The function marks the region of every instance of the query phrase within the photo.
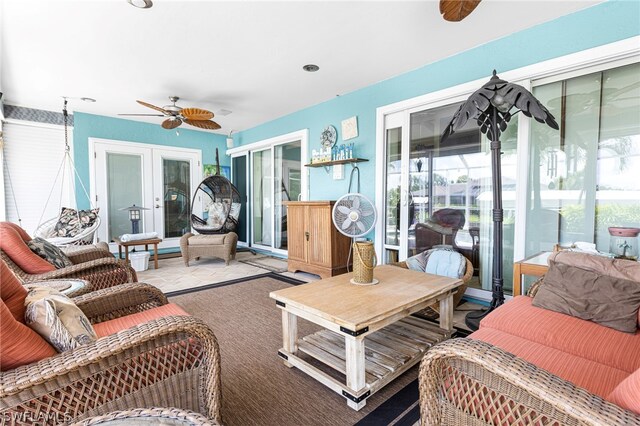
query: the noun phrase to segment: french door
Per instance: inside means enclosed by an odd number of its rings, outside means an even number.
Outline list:
[[[100,209],[101,223],[98,233],[99,240],[111,243],[116,236],[133,232],[128,212],[121,209],[135,205],[144,208],[139,225],[139,232],[156,232],[163,241],[158,247],[165,248],[179,247],[179,238],[190,230],[191,201],[195,190],[201,179],[201,152],[197,150],[103,140],[91,140],[94,154],[92,189],[92,196]],[[195,203],[202,202],[196,198]]]

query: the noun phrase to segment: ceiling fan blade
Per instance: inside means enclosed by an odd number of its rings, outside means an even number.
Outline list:
[[[151,104],[147,103],[143,101],[137,100],[138,103],[144,106],[158,111],[161,112],[166,115],[170,115],[172,114],[168,111],[164,109]]]
[[[159,117],[163,117],[166,115],[158,114],[129,114],[125,113],[123,114],[117,114],[120,116],[150,116]]]
[[[161,125],[164,129],[170,130],[179,127],[182,123],[181,119],[175,118],[170,118],[165,120],[164,120]]]
[[[477,7],[481,0],[440,0],[439,9],[440,7],[440,12],[445,20],[452,22],[457,22],[462,20],[470,14]]]
[[[185,119],[186,123],[199,128],[214,130],[220,129],[221,127],[219,124],[213,121],[209,120],[201,120]]]
[[[188,119],[193,120],[209,120],[214,117],[214,113],[210,112],[210,111],[198,108],[183,108],[181,111],[182,116]]]

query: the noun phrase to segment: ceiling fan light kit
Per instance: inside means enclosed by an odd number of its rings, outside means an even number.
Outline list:
[[[180,100],[178,96],[169,97],[172,104],[161,107],[156,106],[140,100],[135,101],[141,105],[159,112],[163,114],[118,114],[125,116],[158,116],[167,118],[160,124],[164,129],[171,130],[177,128],[183,123],[196,127],[209,130],[216,130],[222,127],[211,119],[215,116],[213,112],[199,108],[183,108],[175,104]]]
[[[127,0],[128,3],[137,8],[146,9],[152,8],[153,4],[152,0]]]

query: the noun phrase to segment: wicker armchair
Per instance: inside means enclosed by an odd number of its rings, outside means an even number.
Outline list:
[[[467,288],[467,282],[473,277],[474,271],[473,265],[469,259],[465,257],[466,264],[465,275],[461,278],[463,282],[458,288],[453,297],[453,303],[454,309],[458,306],[462,299],[464,295]],[[431,310],[439,314],[439,303],[436,303],[421,311],[417,313],[427,315],[431,315]],[[408,270],[408,267],[405,261],[391,263],[391,265],[403,268]]]
[[[55,279],[76,278],[82,279],[87,281],[91,284],[84,288],[84,292],[89,292],[125,283],[137,282],[137,276],[135,271],[128,265],[124,262],[116,259],[112,256],[104,257],[104,250],[89,249],[76,252],[78,253],[71,254],[70,259],[75,265],[59,269],[50,272],[39,274],[30,274],[24,271],[15,263],[11,259],[4,251],[0,250],[0,258],[14,273],[24,284],[31,282]]]
[[[235,259],[238,236],[235,232],[230,232],[226,234],[196,235],[189,233],[184,234],[180,239],[180,245],[182,257],[186,266],[189,267],[189,261],[194,259],[198,260],[201,257],[218,257],[223,259],[228,266],[230,259]]]
[[[119,425],[129,425],[141,422],[161,424],[164,426],[174,425],[187,426],[208,426],[217,425],[219,424],[195,412],[173,408],[166,408],[154,407],[152,408],[141,408],[122,411],[118,411],[104,415],[98,416],[75,423],[70,426],[83,426],[106,425],[110,426]]]
[[[483,341],[468,339],[453,339],[439,344],[430,349],[422,360],[419,375],[421,425],[498,425],[502,426],[519,425],[574,425],[623,426],[640,425],[640,417],[578,387],[526,361]]]
[[[187,316],[168,316],[138,325],[44,360],[0,373],[0,419],[5,419],[7,424],[18,424],[38,420],[38,424],[70,423],[120,410],[143,406],[152,407],[157,406],[176,407],[201,413],[220,423],[220,360],[218,343],[211,329],[199,319]],[[74,299],[93,324],[166,304],[168,300],[157,288],[146,284],[137,283],[122,285],[83,295]]]

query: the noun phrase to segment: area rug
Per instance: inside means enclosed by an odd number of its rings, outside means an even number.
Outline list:
[[[413,368],[367,400],[366,406],[358,412],[347,407],[345,399],[297,369],[288,369],[277,355],[278,349],[282,346],[281,311],[277,308],[274,300],[269,298],[270,292],[301,283],[297,280],[276,274],[269,273],[258,276],[168,294],[170,301],[179,305],[188,312],[206,322],[214,331],[220,345],[222,370],[222,416],[224,425],[341,425],[367,424],[372,425],[399,424],[412,424],[393,420],[417,402],[417,395],[403,389],[417,379],[417,366]],[[321,328],[303,320],[298,321],[299,336],[313,333]],[[393,397],[401,391],[400,397]]]
[[[239,262],[258,267],[268,270],[272,272],[283,272],[287,271],[287,260],[285,259],[267,255],[262,255],[258,254],[250,257],[246,257],[242,259],[239,259]]]

